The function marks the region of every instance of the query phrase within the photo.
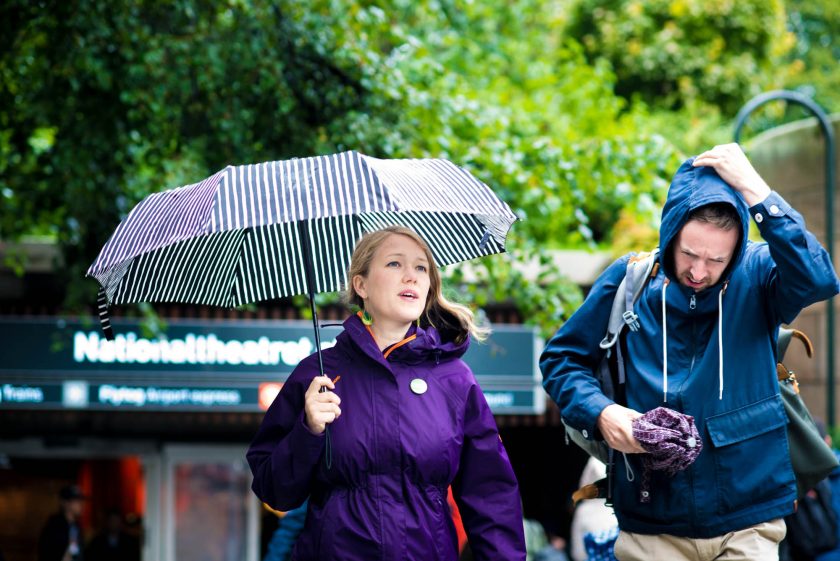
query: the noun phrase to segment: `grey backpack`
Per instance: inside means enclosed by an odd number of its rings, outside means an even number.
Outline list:
[[[625,276],[618,287],[613,301],[606,334],[599,345],[604,352],[596,370],[595,375],[605,396],[623,405],[624,397],[625,369],[620,341],[620,336],[625,326],[632,331],[638,331],[640,327],[638,315],[634,312],[634,305],[648,279],[655,276],[658,270],[658,262],[659,248],[652,251],[640,253],[630,258],[627,264]],[[587,452],[609,466],[611,462],[611,450],[605,441],[585,438],[580,431],[567,425],[564,420],[566,436]]]

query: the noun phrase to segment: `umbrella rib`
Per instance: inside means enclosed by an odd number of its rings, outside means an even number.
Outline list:
[[[270,298],[269,288],[271,284],[270,274],[271,270],[269,263],[265,260],[257,261],[255,257],[255,264],[259,263],[264,266],[261,268],[262,274],[258,274],[261,282],[262,297],[261,301]],[[255,234],[259,234],[254,240],[259,242],[258,250],[262,250],[262,255],[266,255],[265,251],[266,247],[265,233],[264,228],[260,227],[258,231],[252,230]]]
[[[278,250],[276,243],[278,228],[274,225],[265,227],[264,238],[267,247],[268,259],[266,259],[266,266],[270,268],[268,269],[269,285],[272,292],[271,297],[276,298],[280,297],[281,286],[280,279],[280,270],[277,256]]]
[[[225,236],[221,234],[212,234],[208,237],[209,242],[200,246],[203,246],[202,251],[194,256],[193,263],[193,270],[198,271],[203,264],[206,270],[210,273],[202,279],[198,279],[195,283],[197,291],[194,295],[194,301],[197,303],[204,303],[203,301],[206,288],[213,285],[213,276],[212,272],[217,270],[213,265],[214,257],[219,254],[218,248],[224,243]]]
[[[223,234],[223,241],[222,248],[225,250],[218,252],[217,262],[225,265],[226,271],[221,271],[217,276],[218,280],[215,284],[215,295],[208,300],[212,302],[215,301],[216,305],[225,306],[223,305],[232,306],[232,298],[230,294],[230,281],[225,281],[226,278],[234,276],[232,272],[235,268],[237,260],[236,255],[242,242],[243,233],[240,231],[231,231]]]
[[[297,212],[294,217],[295,221],[299,221],[305,219],[305,213],[303,203],[301,184],[301,180],[300,180],[302,164],[299,160],[294,160],[291,164],[294,170],[294,175],[292,178],[292,183],[291,187],[296,195],[297,197]]]
[[[363,168],[363,161],[361,158],[357,158],[352,162],[352,166],[355,173],[356,181],[354,184],[354,193],[356,196],[357,206],[362,214],[373,210],[368,197],[368,189],[367,191],[362,166]],[[372,183],[370,185],[372,188]]]

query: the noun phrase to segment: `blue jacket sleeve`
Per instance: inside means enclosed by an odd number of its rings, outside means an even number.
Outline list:
[[[262,561],[287,561],[290,557],[296,541],[304,526],[307,513],[308,503],[306,500],[302,505],[288,512],[279,522],[279,526],[272,536],[268,546],[267,552]]]
[[[464,414],[464,437],[458,474],[452,484],[453,495],[458,505],[473,556],[478,561],[499,560],[524,561],[526,557],[523,521],[518,483],[499,435],[493,416],[477,383],[473,383],[469,389]]]
[[[252,489],[259,498],[273,508],[284,511],[298,507],[309,496],[311,482],[324,448],[324,435],[314,435],[305,424],[304,395],[313,377],[317,375],[317,369],[310,368],[312,361],[304,360],[298,366],[286,382],[265,415],[262,423],[246,455],[253,477]]]
[[[597,419],[603,409],[614,402],[602,393],[594,373],[604,353],[599,344],[606,332],[612,305],[618,286],[625,275],[629,254],[613,262],[596,281],[583,304],[565,323],[549,341],[540,358],[540,366],[543,376],[543,386],[559,408],[564,422],[581,431],[584,437],[591,439],[599,435],[596,425]]]
[[[804,307],[833,296],[840,290],[840,285],[829,255],[812,233],[807,230],[802,216],[774,191],[762,202],[750,208],[750,214],[756,222],[762,237],[766,242],[772,262],[762,268],[766,273],[764,281],[769,309],[774,310],[777,323],[791,323]]]

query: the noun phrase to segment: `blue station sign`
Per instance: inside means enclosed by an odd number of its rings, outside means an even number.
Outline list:
[[[98,322],[92,318],[69,319],[55,318],[2,318],[0,328],[0,408],[58,408],[258,411],[264,408],[300,360],[315,351],[312,323],[304,321],[272,320],[168,320],[158,334],[146,335],[137,321],[114,320],[115,341],[105,340],[98,328]],[[463,359],[470,365],[495,414],[541,414],[546,402],[537,365],[541,344],[535,329],[525,326],[498,325],[487,342],[472,345]],[[322,348],[333,346],[341,325],[322,325],[321,336]]]

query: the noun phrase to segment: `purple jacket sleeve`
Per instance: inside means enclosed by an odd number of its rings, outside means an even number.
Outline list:
[[[526,556],[523,521],[518,483],[499,435],[493,416],[479,387],[474,383],[469,390],[464,415],[464,438],[459,471],[452,485],[453,494],[458,505],[474,558],[478,561],[503,559],[513,561],[525,560]]]
[[[310,495],[310,485],[324,447],[324,435],[315,435],[306,427],[304,409],[304,394],[316,373],[309,368],[305,359],[291,375],[268,410],[246,456],[254,478],[252,488],[258,498],[273,508],[285,511],[299,506]]]

